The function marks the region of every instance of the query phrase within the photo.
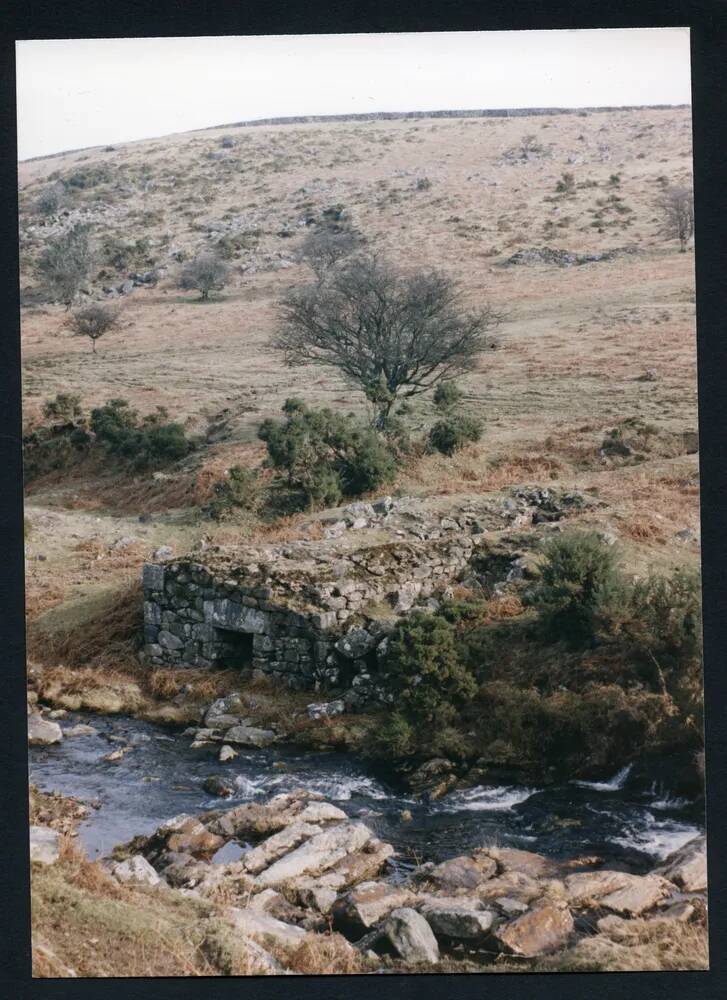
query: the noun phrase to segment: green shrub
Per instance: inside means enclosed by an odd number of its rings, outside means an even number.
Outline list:
[[[290,398],[284,405],[285,420],[281,422],[269,419],[260,426],[258,435],[267,445],[269,464],[284,473],[288,488],[299,493],[302,505],[321,504],[334,504],[344,496],[355,496],[376,489],[394,476],[396,466],[394,457],[384,441],[371,428],[360,425],[352,416],[337,414],[328,409],[311,410],[301,400]]]
[[[213,519],[220,521],[230,517],[235,511],[240,510],[255,512],[259,509],[263,499],[263,490],[257,471],[236,465],[230,468],[226,477],[213,485],[213,498],[208,506],[207,511]]]
[[[158,407],[156,412],[139,419],[136,411],[130,409],[127,401],[116,398],[101,407],[94,409],[91,414],[91,427],[99,443],[105,446],[108,453],[130,460],[134,468],[140,470],[178,460],[190,452],[194,446],[186,437],[183,427],[177,423],[167,421],[167,411],[162,407]]]
[[[656,656],[679,662],[701,656],[701,586],[698,572],[678,568],[671,577],[652,576],[634,585],[629,605],[629,620],[626,626],[626,632],[630,640],[639,648]]]
[[[529,600],[535,607],[542,623],[552,637],[576,642],[593,641],[599,628],[608,617],[618,600],[624,598],[625,587],[618,569],[614,552],[593,532],[570,531],[545,543],[543,547],[545,558],[539,583],[529,595]]]
[[[468,443],[480,440],[482,433],[482,425],[478,420],[464,415],[446,417],[434,424],[429,433],[429,443],[436,450],[448,456],[459,450]]]
[[[86,166],[77,168],[67,175],[65,179],[65,183],[68,187],[82,190],[110,182],[112,175],[110,168],[105,165],[99,165],[97,166]]]
[[[474,678],[463,662],[462,650],[453,625],[442,616],[415,612],[399,622],[389,638],[386,659],[386,681],[395,697],[400,712],[413,722],[434,721],[438,713],[462,704],[473,697],[477,689]]]
[[[532,764],[557,768],[561,773],[621,764],[648,746],[655,747],[667,733],[671,701],[664,696],[642,691],[625,691],[618,685],[595,685],[582,692],[564,690],[545,695],[536,689],[499,681],[483,685],[478,692],[477,707],[481,719],[480,736],[485,742],[482,753],[487,762],[518,765]]]

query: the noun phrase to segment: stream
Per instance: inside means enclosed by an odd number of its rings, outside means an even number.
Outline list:
[[[181,813],[195,814],[211,809],[223,809],[301,787],[317,791],[352,817],[363,820],[380,838],[395,845],[395,868],[401,873],[424,861],[441,861],[491,842],[563,858],[592,854],[636,872],[647,871],[704,829],[703,802],[677,796],[669,780],[674,770],[672,758],[629,765],[602,782],[570,782],[545,788],[513,786],[480,786],[453,793],[439,801],[425,805],[388,784],[370,764],[347,752],[308,752],[288,746],[256,750],[242,749],[233,761],[220,765],[216,749],[191,749],[189,736],[131,718],[72,713],[63,722],[63,729],[81,721],[95,727],[97,734],[66,737],[61,744],[29,748],[30,780],[44,791],[55,791],[97,804],[79,827],[79,836],[90,857],[104,856],[116,845],[138,834],[149,834],[163,821]],[[237,786],[233,798],[221,799],[204,791],[203,782],[211,775],[222,775]],[[134,748],[117,763],[107,762],[100,758],[122,745]],[[235,854],[224,848],[216,860],[231,861]],[[411,812],[411,820],[401,818],[404,810]]]

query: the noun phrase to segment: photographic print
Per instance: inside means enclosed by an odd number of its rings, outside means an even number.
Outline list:
[[[43,978],[669,971],[708,969],[693,188],[688,28],[35,40],[17,42],[18,135],[33,976]]]

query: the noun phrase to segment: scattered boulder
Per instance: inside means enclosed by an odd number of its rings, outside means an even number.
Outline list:
[[[591,905],[596,905],[600,898],[624,888],[630,883],[630,875],[624,872],[605,870],[590,872],[583,872],[567,876],[564,880],[565,897],[571,906],[580,907]]]
[[[218,760],[222,763],[228,762],[238,756],[238,753],[231,747],[227,745],[223,745],[220,750],[219,756]]]
[[[60,835],[57,831],[45,826],[31,825],[29,833],[30,855],[31,862],[35,862],[46,865],[52,864],[58,861],[60,854]]]
[[[98,734],[98,730],[94,727],[80,722],[79,724],[66,728],[63,733],[64,737],[71,737],[87,735],[94,735]]]
[[[383,928],[383,932],[399,956],[409,964],[436,964],[439,960],[439,947],[433,932],[426,919],[414,909],[407,907],[401,907],[391,912]]]

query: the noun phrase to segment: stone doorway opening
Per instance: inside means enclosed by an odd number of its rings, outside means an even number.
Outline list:
[[[253,634],[220,628],[216,628],[217,638],[217,654],[214,660],[214,666],[220,669],[237,669],[242,670],[251,668],[253,656]]]

